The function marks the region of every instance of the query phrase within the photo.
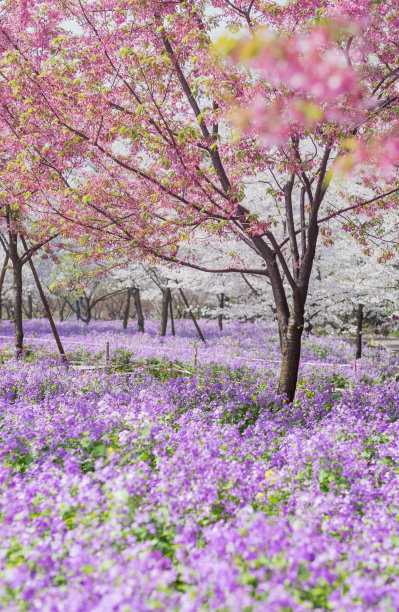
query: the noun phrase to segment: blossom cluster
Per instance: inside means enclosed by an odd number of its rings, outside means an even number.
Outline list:
[[[333,47],[342,25],[332,22],[314,28],[307,32],[293,35],[287,38],[278,35],[271,30],[259,30],[256,36],[234,45],[233,55],[256,70],[257,74],[266,81],[268,89],[274,91],[282,89],[286,93],[270,100],[270,94],[261,89],[240,121],[250,120],[253,132],[259,134],[268,145],[284,144],[294,129],[301,130],[309,128],[320,122],[332,121],[347,124],[355,119],[362,123],[362,117],[370,102],[366,102],[359,76],[343,53]]]

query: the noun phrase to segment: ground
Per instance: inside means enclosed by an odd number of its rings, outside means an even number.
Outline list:
[[[208,346],[199,346],[186,321],[181,324],[176,338],[158,339],[155,325],[142,337],[133,328],[124,333],[116,323],[65,323],[60,328],[75,362],[67,367],[56,359],[45,322],[30,322],[26,328],[27,345],[24,363],[10,361],[4,337],[0,388],[1,432],[0,501],[2,525],[0,535],[0,597],[3,610],[80,611],[145,611],[150,610],[203,611],[397,610],[399,606],[399,446],[398,442],[399,386],[396,360],[385,351],[366,347],[363,359],[355,366],[352,346],[340,339],[306,337],[296,401],[291,405],[275,394],[279,355],[275,331],[262,325],[234,324],[219,332],[212,323],[202,323]],[[105,342],[111,345],[110,362],[104,363]],[[8,336],[12,328],[4,323],[0,335]]]

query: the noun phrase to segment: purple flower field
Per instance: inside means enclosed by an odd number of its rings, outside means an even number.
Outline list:
[[[159,610],[224,612],[328,610],[399,610],[399,388],[397,363],[385,353],[369,347],[354,369],[353,346],[340,339],[310,337],[305,339],[298,396],[291,406],[275,394],[279,354],[275,330],[252,324],[228,325],[222,334],[212,323],[201,322],[208,346],[195,348],[196,335],[187,321],[178,322],[177,337],[159,340],[155,323],[141,338],[133,328],[122,333],[119,323],[59,324],[69,352],[78,352],[82,363],[103,363],[104,345],[110,341],[110,366],[93,369],[68,368],[49,354],[55,350],[45,321],[26,322],[26,344],[36,347],[22,363],[2,358],[0,388],[1,426],[0,499],[0,609],[14,611],[118,612]],[[1,348],[6,351],[12,331],[8,323],[1,323]]]

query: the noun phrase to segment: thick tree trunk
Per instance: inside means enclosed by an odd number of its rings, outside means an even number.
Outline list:
[[[81,318],[81,314],[80,299],[76,299],[75,301],[76,315],[76,319],[79,321]]]
[[[358,305],[356,314],[357,318],[357,322],[356,343],[356,359],[360,359],[362,356],[362,337],[363,317],[363,313],[364,305],[359,303]]]
[[[301,339],[304,325],[303,312],[296,312],[293,310],[290,314],[287,325],[281,329],[281,346],[282,358],[279,381],[278,393],[287,395],[289,401],[292,402],[294,398],[296,389],[300,359],[301,351]]]
[[[162,292],[162,296],[161,317],[161,321],[160,336],[165,336],[167,327],[168,315],[168,309],[170,297],[170,288],[165,288]]]
[[[137,315],[138,331],[142,333],[144,333],[144,319],[141,301],[140,292],[139,288],[137,287],[133,287],[133,297],[136,311]]]
[[[171,331],[173,336],[175,336],[175,326],[174,321],[173,306],[171,290],[170,289],[169,300],[169,310],[171,325]]]
[[[15,347],[15,356],[18,360],[22,355],[23,343],[23,326],[22,303],[22,265],[17,261],[13,261],[13,285],[14,319]]]
[[[222,308],[224,307],[224,300],[225,296],[224,293],[222,293],[218,295],[219,307]],[[221,313],[218,317],[218,323],[220,332],[221,331],[223,330],[223,316]]]
[[[131,290],[129,289],[128,288],[127,293],[126,303],[125,307],[123,319],[123,329],[127,329],[129,314],[130,308],[131,294]]]

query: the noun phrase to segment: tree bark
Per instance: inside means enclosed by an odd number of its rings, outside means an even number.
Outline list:
[[[50,308],[35,268],[31,256],[29,259],[29,263],[31,270],[33,276],[41,299],[45,312],[50,324],[62,361],[66,361],[65,352],[52,316]],[[23,235],[21,235],[21,239],[26,252],[28,249],[25,239]]]
[[[15,358],[18,359],[21,357],[23,348],[23,321],[22,298],[22,290],[23,286],[22,273],[22,266],[21,259],[18,253],[18,234],[9,231],[9,254],[13,268],[13,310],[15,346]]]
[[[294,312],[296,311],[291,312],[287,325],[281,331],[281,347],[282,357],[279,381],[278,393],[287,395],[289,403],[293,401],[295,394],[297,382],[301,351],[301,339],[304,325],[303,313]]]
[[[79,321],[81,318],[81,311],[80,304],[80,300],[79,298],[75,300],[76,315],[76,319]]]
[[[357,322],[356,343],[356,354],[355,358],[359,360],[362,356],[362,335],[363,319],[364,311],[363,313],[364,306],[360,302],[358,305],[356,314],[357,318]]]
[[[141,301],[140,295],[140,291],[138,287],[133,287],[133,290],[132,288],[134,302],[137,315],[138,331],[142,333],[144,333],[144,319]]]
[[[180,287],[179,291],[182,297],[184,303],[186,307],[187,311],[195,326],[199,336],[202,342],[206,343],[205,339],[196,319],[190,308],[189,304],[181,288]]]
[[[18,360],[21,357],[23,348],[23,327],[22,304],[22,265],[16,260],[13,264],[13,287],[14,309],[14,319],[15,341],[15,356]]]
[[[222,308],[224,307],[224,300],[225,296],[224,293],[222,293],[218,295],[219,307]],[[223,330],[223,316],[221,313],[218,317],[218,323],[220,332],[221,331]]]
[[[2,292],[5,276],[6,271],[9,260],[9,255],[7,252],[5,258],[4,262],[0,276],[0,320],[2,320]]]
[[[59,307],[60,322],[63,322],[64,320],[64,310],[65,312],[66,301],[63,301],[63,302],[60,308]]]
[[[31,293],[29,293],[28,296],[28,318],[30,321],[33,317],[33,301]]]
[[[173,336],[175,336],[175,327],[174,320],[173,307],[171,290],[170,289],[169,300],[169,310],[171,325],[171,331]]]
[[[85,323],[88,324],[90,323],[92,316],[92,307],[90,303],[90,298],[87,297],[85,298],[86,302],[86,312]]]
[[[130,307],[131,296],[131,292],[130,287],[127,291],[126,303],[124,312],[123,321],[123,329],[127,329],[129,315]]]
[[[296,287],[293,291],[293,303],[290,311],[288,304],[284,287],[281,276],[277,267],[273,263],[268,268],[277,314],[279,334],[281,350],[281,363],[279,379],[278,393],[286,395],[289,402],[292,402],[295,396],[301,350],[301,340],[304,324],[304,313],[307,291],[306,278],[303,291]]]
[[[170,297],[170,292],[171,292],[170,288],[166,288],[162,290],[162,296],[161,317],[161,321],[160,336],[164,337],[166,334],[167,325],[168,317],[168,309]]]

